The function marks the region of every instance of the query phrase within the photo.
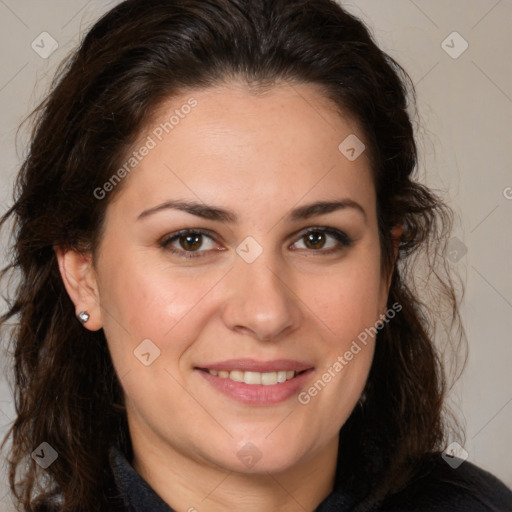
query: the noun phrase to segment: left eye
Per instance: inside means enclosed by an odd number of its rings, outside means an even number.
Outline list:
[[[325,249],[325,242],[327,237],[333,238],[341,247],[336,247],[336,243],[332,244],[326,251],[321,251],[324,253],[331,253],[351,245],[352,241],[346,233],[332,228],[312,228],[301,235],[300,240],[306,240],[306,250],[307,248],[318,250],[318,245],[322,245],[321,249]]]
[[[210,240],[213,243],[209,250],[214,250],[215,244],[213,237],[206,232],[199,230],[184,230],[179,232],[172,234],[162,240],[160,244],[162,248],[168,250],[172,253],[187,258],[202,257],[207,250],[199,250],[202,246],[205,238]],[[332,228],[312,228],[300,235],[299,241],[305,240],[305,249],[310,249],[314,252],[320,252],[323,254],[335,252],[339,251],[351,245],[352,241],[346,233]],[[325,244],[328,237],[332,238],[336,242],[326,249]],[[176,242],[180,243],[181,248],[177,248],[174,244]]]

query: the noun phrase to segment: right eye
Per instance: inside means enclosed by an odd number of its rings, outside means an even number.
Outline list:
[[[166,250],[181,257],[190,258],[203,257],[203,253],[209,251],[200,251],[199,248],[203,245],[205,237],[213,241],[213,239],[206,231],[193,229],[186,229],[168,235],[160,242],[160,246]],[[176,248],[173,244],[177,242],[180,244],[181,248]]]

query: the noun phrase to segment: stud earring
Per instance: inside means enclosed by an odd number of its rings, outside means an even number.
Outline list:
[[[84,324],[89,320],[90,316],[86,311],[82,311],[78,314],[78,318],[81,323]]]

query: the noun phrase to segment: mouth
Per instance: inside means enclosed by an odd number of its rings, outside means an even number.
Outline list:
[[[299,393],[302,388],[306,385],[314,371],[314,367],[310,364],[289,360],[278,360],[267,362],[262,362],[246,359],[238,359],[195,367],[195,369],[213,389],[230,398],[248,405],[268,406],[288,400]]]

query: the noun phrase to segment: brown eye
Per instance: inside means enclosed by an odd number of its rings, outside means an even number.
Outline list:
[[[304,238],[306,241],[306,247],[313,249],[321,249],[325,243],[326,237],[324,233],[318,231],[314,231],[316,232],[311,232],[304,236]]]
[[[176,254],[185,258],[201,257],[216,247],[212,237],[205,232],[194,230],[182,230],[182,231],[172,234],[166,237],[160,242],[160,246],[172,253]],[[206,242],[205,239],[211,241],[210,246],[205,248],[204,246]]]
[[[324,254],[339,251],[352,245],[353,241],[346,233],[333,228],[313,228],[304,233],[303,233],[299,241],[303,241],[304,248],[314,252],[318,252]],[[334,239],[334,242],[330,242],[330,245],[326,246],[329,242],[329,238]],[[296,242],[295,245],[300,242]]]
[[[210,234],[201,230],[194,230],[186,229],[167,236],[160,243],[161,247],[170,252],[184,258],[193,258],[207,256],[209,252],[216,249],[214,241],[214,237]],[[351,246],[353,241],[346,233],[333,228],[312,228],[305,232],[294,245],[302,242],[304,245],[303,249],[313,252],[317,252],[324,255],[340,251],[347,247]],[[203,247],[207,241],[210,241],[210,247]],[[329,239],[334,240],[329,243]]]
[[[202,234],[194,234],[192,235],[180,235],[178,239],[181,247],[185,250],[189,250],[196,251],[202,244]]]

